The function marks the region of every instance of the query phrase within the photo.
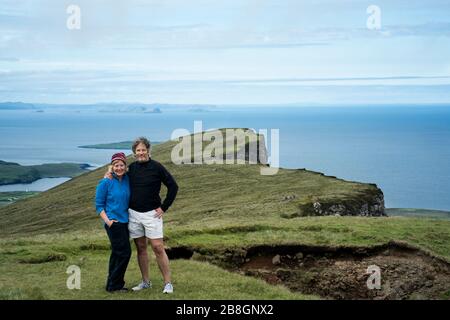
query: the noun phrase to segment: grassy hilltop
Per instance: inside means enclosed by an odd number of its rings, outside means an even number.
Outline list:
[[[344,208],[353,215],[362,207],[364,212],[378,201],[382,193],[375,185],[347,181],[302,169],[296,170],[280,169],[276,175],[260,175],[261,164],[190,164],[176,165],[171,162],[170,154],[177,142],[171,141],[153,146],[152,157],[166,166],[176,179],[180,187],[177,199],[164,218],[165,241],[168,246],[175,287],[175,294],[168,297],[161,294],[162,280],[153,258],[151,266],[151,277],[154,283],[154,289],[136,294],[109,295],[104,290],[109,252],[109,243],[93,205],[96,185],[103,175],[106,167],[84,174],[37,196],[25,199],[0,209],[0,298],[9,299],[43,298],[54,299],[206,299],[298,299],[324,297],[341,298],[317,288],[311,291],[297,283],[314,283],[304,277],[294,283],[293,276],[288,269],[295,256],[302,268],[310,265],[321,251],[331,266],[341,249],[343,256],[354,253],[369,257],[381,250],[392,250],[384,255],[389,258],[396,249],[387,245],[392,241],[401,242],[421,250],[420,257],[431,256],[445,264],[450,257],[450,222],[441,220],[395,217],[327,216],[309,216],[332,213],[335,208]],[[80,266],[82,271],[82,290],[68,290],[66,286],[66,268],[73,264]],[[130,285],[140,280],[134,249],[126,279]],[[446,279],[436,278],[434,287],[439,289],[439,298],[446,297]],[[270,261],[255,266],[266,253],[270,255]],[[315,276],[311,268],[300,275]],[[261,268],[256,277],[247,277]],[[326,266],[314,262],[314,268]],[[323,210],[316,210],[319,202]],[[192,256],[192,259],[174,259]]]

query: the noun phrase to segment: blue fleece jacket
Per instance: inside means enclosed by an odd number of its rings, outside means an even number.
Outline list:
[[[97,185],[95,202],[97,214],[100,214],[102,210],[105,210],[106,214],[110,220],[116,220],[123,223],[128,223],[129,216],[128,212],[130,195],[129,179],[127,175],[124,175],[121,181],[116,177],[114,175],[112,179],[103,178]]]

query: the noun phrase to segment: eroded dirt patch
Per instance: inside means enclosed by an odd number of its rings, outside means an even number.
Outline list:
[[[191,251],[193,259],[211,262],[232,271],[245,275],[260,278],[272,284],[282,284],[294,291],[310,294],[315,294],[324,298],[335,299],[450,299],[450,264],[445,260],[434,256],[429,253],[402,243],[391,242],[385,245],[367,248],[314,246],[261,246],[236,250],[228,250],[221,252],[201,252]],[[189,249],[183,248],[183,258],[189,257]],[[379,290],[377,286],[377,267],[380,275]]]

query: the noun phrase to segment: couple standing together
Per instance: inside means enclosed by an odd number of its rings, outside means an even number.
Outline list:
[[[105,228],[111,244],[111,254],[109,262],[109,271],[106,286],[106,290],[110,292],[119,291],[129,291],[125,286],[124,276],[131,256],[131,250],[129,238],[133,238],[137,249],[138,262],[142,277],[141,283],[131,289],[137,291],[152,287],[149,277],[149,261],[146,243],[150,242],[152,248],[165,283],[163,293],[173,293],[168,258],[164,248],[163,237],[163,216],[175,199],[178,189],[176,181],[163,165],[151,158],[150,154],[151,144],[146,138],[142,137],[133,141],[132,150],[136,160],[128,168],[125,153],[117,153],[112,156],[111,162],[112,170],[99,183],[96,190],[96,210],[105,223]],[[159,195],[162,182],[168,189],[166,197],[162,203]]]

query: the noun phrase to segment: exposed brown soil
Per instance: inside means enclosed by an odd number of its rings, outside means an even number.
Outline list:
[[[310,294],[315,294],[327,299],[450,299],[450,262],[426,252],[402,243],[392,242],[385,245],[367,248],[314,246],[295,245],[289,246],[261,246],[243,249],[212,253],[208,252],[199,253],[187,248],[175,248],[169,251],[170,258],[191,258],[211,262],[234,272],[263,279],[271,284],[282,284],[294,291]],[[371,270],[367,271],[370,266],[378,266],[380,273],[380,286],[378,289]]]

